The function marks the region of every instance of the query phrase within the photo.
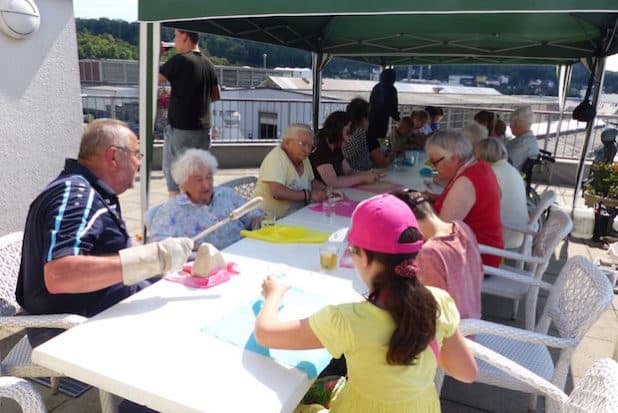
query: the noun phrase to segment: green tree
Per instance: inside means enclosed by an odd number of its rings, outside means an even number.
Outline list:
[[[121,59],[136,60],[138,56],[137,46],[132,45],[122,40],[117,39],[108,34],[98,35],[93,35],[87,31],[77,32],[78,52],[80,59],[99,59],[103,58],[112,59]]]

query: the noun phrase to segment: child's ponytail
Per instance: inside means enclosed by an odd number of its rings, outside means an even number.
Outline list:
[[[437,320],[439,308],[432,294],[416,277],[416,269],[413,259],[416,255],[404,254],[385,254],[365,250],[369,260],[376,260],[384,265],[385,269],[383,273],[376,276],[373,281],[372,292],[369,297],[370,301],[383,308],[391,314],[396,326],[390,340],[387,355],[387,363],[394,365],[409,365],[414,364],[416,358],[423,351],[435,337]],[[416,242],[423,237],[415,228],[408,228],[402,235],[399,242],[403,243]]]

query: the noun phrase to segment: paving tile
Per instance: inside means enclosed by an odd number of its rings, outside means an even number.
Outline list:
[[[596,361],[602,358],[612,357],[614,350],[614,342],[592,338],[586,335],[574,353],[571,366],[571,371],[575,384],[579,380],[592,365]]]
[[[488,411],[478,408],[464,405],[460,403],[448,400],[441,398],[440,402],[441,406],[441,411],[444,413],[477,413],[486,412]]]
[[[508,413],[523,413],[528,412],[528,395],[524,393],[478,383],[468,384],[459,382],[451,378],[447,377],[444,382],[441,394],[441,400],[448,402],[447,407],[454,409],[449,412],[469,411],[474,412],[480,411]],[[471,408],[475,410],[464,410]],[[459,408],[463,410],[456,410]]]
[[[618,314],[614,308],[610,308],[609,310],[602,314],[598,321],[593,325],[587,333],[585,337],[608,341],[613,344],[618,338]]]

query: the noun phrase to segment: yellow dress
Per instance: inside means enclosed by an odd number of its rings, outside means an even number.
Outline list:
[[[330,413],[396,413],[419,412],[440,412],[439,399],[433,382],[437,366],[437,361],[433,352],[429,347],[420,354],[413,366],[389,365],[386,360],[389,340],[395,327],[394,322],[388,312],[368,302],[360,302],[326,307],[309,318],[309,324],[315,334],[333,357],[339,357],[345,353],[348,369],[348,380],[342,391],[331,401]],[[454,301],[446,291],[428,286],[440,308],[440,315],[437,321],[436,340],[441,349],[443,338],[452,336],[458,328],[460,317]]]

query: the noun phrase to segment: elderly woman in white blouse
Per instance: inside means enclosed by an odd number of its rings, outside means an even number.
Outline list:
[[[179,186],[182,193],[171,198],[166,202],[147,211],[146,216],[146,224],[148,228],[151,240],[155,241],[169,237],[175,237],[180,236],[191,237],[227,217],[232,211],[245,203],[244,199],[235,191],[231,188],[222,186],[214,187],[213,179],[218,167],[216,158],[206,150],[196,149],[188,149],[172,166],[172,176]],[[244,229],[253,229],[259,227],[262,215],[262,210],[253,210],[236,221],[232,221],[197,241],[197,245],[206,242],[213,244],[217,248],[222,249],[237,241],[241,238],[240,231]]]
[[[496,176],[500,190],[500,202],[501,216],[503,224],[521,228],[525,227],[528,222],[527,203],[525,185],[520,172],[507,161],[508,155],[506,147],[497,139],[493,138],[489,138],[477,142],[474,147],[475,157],[485,161],[490,165]],[[514,249],[519,247],[523,241],[523,233],[503,229],[503,233],[505,248],[510,249]]]

